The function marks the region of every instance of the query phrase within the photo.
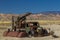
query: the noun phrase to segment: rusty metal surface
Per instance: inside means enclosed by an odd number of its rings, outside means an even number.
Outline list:
[[[18,36],[18,32],[9,32],[7,35],[7,36],[16,37]]]
[[[27,37],[27,33],[25,32],[20,32],[18,36],[19,37]]]
[[[3,34],[3,36],[7,36],[8,32],[6,30]]]

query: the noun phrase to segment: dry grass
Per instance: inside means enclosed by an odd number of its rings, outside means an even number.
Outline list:
[[[40,25],[52,24],[60,24],[60,20],[27,20],[27,22],[39,22]]]
[[[45,24],[60,24],[60,20],[26,20],[26,22],[40,22],[38,23],[42,25]],[[7,24],[7,25],[12,23],[12,21],[0,21],[0,25],[3,24]]]

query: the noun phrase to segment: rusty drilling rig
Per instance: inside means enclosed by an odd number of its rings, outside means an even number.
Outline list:
[[[48,33],[46,29],[44,29],[41,27],[40,27],[38,22],[26,22],[26,17],[32,14],[33,13],[28,13],[20,17],[18,16],[15,22],[14,20],[14,16],[12,16],[12,29],[8,29],[8,31],[5,31],[3,35],[3,36],[16,37],[27,37],[32,36],[36,37],[41,36],[47,36],[51,34],[49,33]],[[36,30],[39,29],[39,31]]]

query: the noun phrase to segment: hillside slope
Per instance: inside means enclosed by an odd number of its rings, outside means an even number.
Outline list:
[[[60,12],[40,12],[42,13],[33,14],[29,16],[27,16],[27,20],[28,19],[31,20],[29,19],[40,20],[60,20]],[[24,14],[0,14],[0,21],[11,21],[13,15],[14,16],[20,16]]]

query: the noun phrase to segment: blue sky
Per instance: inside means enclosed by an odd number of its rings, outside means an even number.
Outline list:
[[[0,0],[0,13],[19,13],[17,14],[22,13],[28,12],[37,13],[47,11],[60,11],[60,0]]]

